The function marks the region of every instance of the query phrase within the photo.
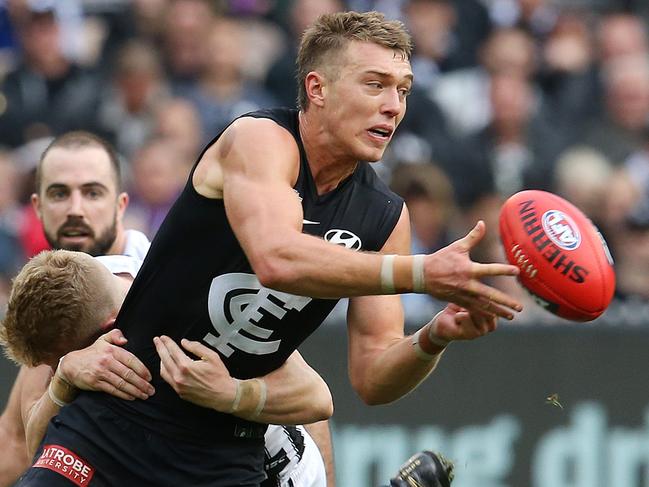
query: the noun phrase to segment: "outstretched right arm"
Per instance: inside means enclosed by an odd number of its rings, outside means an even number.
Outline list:
[[[303,213],[299,198],[293,189],[299,171],[299,150],[292,135],[273,121],[243,117],[232,124],[203,156],[193,176],[193,184],[199,193],[212,198],[223,198],[228,219],[236,236],[262,285],[285,292],[312,297],[333,298],[393,294],[416,291],[454,302],[470,311],[481,313],[488,312],[502,317],[513,318],[512,310],[520,310],[520,304],[508,295],[481,282],[482,278],[499,275],[518,275],[518,267],[498,263],[484,264],[473,262],[469,256],[470,245],[465,238],[438,252],[415,259],[412,255],[400,255],[393,258],[374,253],[358,252],[328,243],[322,239],[302,233]],[[420,270],[422,279],[412,279]]]

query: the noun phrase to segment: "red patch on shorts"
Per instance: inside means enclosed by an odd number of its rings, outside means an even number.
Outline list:
[[[45,468],[64,476],[79,487],[84,486],[89,484],[95,472],[95,468],[83,459],[63,446],[50,444],[45,446],[41,455],[32,467]]]

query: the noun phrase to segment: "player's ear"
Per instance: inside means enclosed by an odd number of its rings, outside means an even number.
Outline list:
[[[129,197],[128,193],[124,192],[118,194],[117,201],[117,210],[118,220],[122,218],[127,207],[129,202]]]
[[[39,194],[33,193],[30,198],[32,206],[35,212],[39,219],[40,220],[42,221],[41,205],[41,201],[38,195]]]
[[[310,103],[320,107],[324,105],[325,83],[324,77],[319,73],[315,71],[310,71],[305,78],[305,91]]]

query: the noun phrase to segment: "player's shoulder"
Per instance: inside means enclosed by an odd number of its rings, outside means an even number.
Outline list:
[[[242,138],[253,138],[257,143],[264,142],[271,145],[276,144],[287,143],[296,144],[296,140],[299,132],[298,123],[298,114],[297,110],[291,109],[280,108],[278,109],[265,109],[247,113],[236,119],[227,130],[234,136]]]
[[[214,146],[206,153],[207,161],[213,161],[220,170],[240,172],[245,167],[244,174],[253,174],[249,171],[265,173],[270,172],[277,175],[286,173],[292,178],[296,177],[295,172],[299,166],[300,156],[300,150],[297,134],[288,127],[279,123],[277,119],[254,116],[250,114],[237,119],[226,129]],[[255,116],[261,112],[254,112]]]
[[[299,125],[299,110],[291,108],[270,108],[268,109],[262,109],[244,114],[238,119],[270,120],[282,127],[291,133],[297,133]]]
[[[295,134],[272,118],[245,116],[236,120],[226,129],[210,151],[214,154],[216,159],[222,162],[237,161],[241,158],[257,160],[261,158],[268,161],[274,158],[299,157],[299,148]]]
[[[296,131],[291,128],[289,117],[294,116],[297,121],[297,115],[278,110],[263,110],[245,114],[233,121],[205,151],[201,156],[193,175],[194,188],[202,195],[213,198],[222,198],[223,185],[227,174],[237,174],[249,177],[253,174],[273,175],[279,177],[285,176],[293,181],[299,168],[300,152]]]

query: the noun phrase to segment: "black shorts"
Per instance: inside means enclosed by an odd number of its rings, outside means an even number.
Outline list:
[[[181,486],[204,487],[258,486],[265,477],[263,470],[264,448],[263,438],[257,439],[226,438],[208,446],[174,440],[134,423],[106,407],[94,408],[91,414],[73,404],[63,409],[60,415],[51,420],[45,438],[36,455],[32,466],[19,480],[15,487],[69,487],[73,485],[96,487],[123,487],[128,486],[149,487],[177,487]]]

